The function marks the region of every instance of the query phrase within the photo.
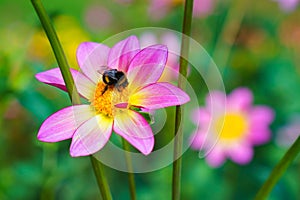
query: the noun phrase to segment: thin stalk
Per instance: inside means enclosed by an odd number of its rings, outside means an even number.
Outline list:
[[[232,47],[234,44],[237,35],[240,29],[243,20],[247,10],[249,8],[250,2],[249,0],[242,0],[244,1],[236,0],[238,1],[234,1],[230,4],[228,13],[225,19],[223,27],[221,32],[216,43],[212,57],[216,63],[220,68],[223,71],[228,61]]]
[[[90,157],[92,165],[97,181],[99,189],[101,193],[102,197],[103,200],[112,200],[112,198],[109,186],[104,172],[104,167],[102,163],[98,161],[95,157],[91,156]]]
[[[183,136],[183,132],[181,124],[181,120],[183,117],[183,106],[176,106],[175,123],[175,130],[174,137],[175,135],[174,144],[174,158],[175,160],[173,164],[172,187],[172,200],[180,200],[181,180],[181,171],[182,161],[181,157]],[[187,71],[188,61],[187,61],[189,50],[189,37],[191,34],[191,26],[193,6],[193,0],[185,0],[184,13],[182,33],[181,52],[179,72],[181,74],[178,78],[178,87],[184,90],[186,85],[185,83],[185,79],[187,75]],[[176,136],[177,133],[177,138]]]
[[[300,151],[300,137],[299,135],[297,139],[292,145],[284,156],[275,167],[266,181],[260,189],[255,198],[255,200],[263,200],[268,198],[269,194],[272,190],[275,185],[291,163],[299,153]]]
[[[67,90],[69,97],[73,105],[81,103],[80,98],[73,80],[67,60],[61,45],[54,28],[46,11],[41,1],[39,0],[30,0],[38,16],[46,34],[50,43],[55,56],[60,68]],[[103,169],[102,164],[96,160],[90,155],[93,168],[102,197],[104,200],[108,200],[112,199],[108,184],[105,177]]]
[[[44,7],[40,0],[31,0],[31,1],[43,27],[46,34],[50,43],[56,59],[58,63],[60,69],[64,80],[66,85],[67,90],[72,103],[75,104],[80,104],[80,98],[73,80],[68,63],[60,42],[53,26],[51,23],[49,16],[48,16]]]
[[[130,192],[131,200],[136,200],[136,194],[135,183],[133,170],[131,157],[129,151],[130,153],[130,146],[128,142],[123,138],[122,139],[123,147],[125,151],[125,156],[126,162],[128,173],[128,178],[129,188]]]

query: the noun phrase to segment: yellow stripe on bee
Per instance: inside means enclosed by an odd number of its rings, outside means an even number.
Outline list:
[[[109,83],[109,78],[110,77],[106,76],[104,77],[106,82]]]

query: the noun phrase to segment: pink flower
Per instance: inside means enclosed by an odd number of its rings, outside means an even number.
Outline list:
[[[184,3],[184,0],[151,0],[151,3],[148,10],[150,17],[156,20],[163,18],[170,10],[176,6]],[[215,6],[215,0],[196,0],[194,1],[193,10],[193,16],[201,18],[201,17],[205,17],[212,13],[213,10]]]
[[[166,66],[162,75],[159,80],[160,81],[164,81],[168,82],[172,81],[177,80],[178,76],[179,67],[179,63],[180,47],[180,41],[176,34],[175,34],[171,32],[162,34],[159,38],[154,34],[151,32],[146,32],[140,36],[140,41],[141,47],[145,47],[151,44],[158,43],[162,44],[167,46],[168,50],[168,57],[167,61]]]
[[[88,100],[89,104],[76,105],[65,108],[55,113],[45,120],[38,133],[38,140],[46,142],[56,142],[72,138],[70,150],[71,156],[84,156],[92,154],[100,150],[108,141],[113,131],[120,135],[146,156],[152,151],[154,144],[154,139],[152,131],[148,123],[138,111],[141,109],[147,109],[151,110],[171,106],[183,104],[189,101],[189,96],[183,91],[171,84],[163,82],[157,82],[163,71],[166,63],[168,51],[166,47],[162,45],[154,45],[140,50],[138,39],[134,36],[131,36],[126,39],[119,42],[110,48],[102,44],[87,42],[81,44],[77,50],[77,59],[82,72],[71,69],[72,76],[74,77],[76,86],[80,95],[84,98]],[[51,70],[39,73],[35,76],[38,80],[45,83],[59,88],[65,90],[66,88],[59,69],[56,68]]]
[[[274,0],[278,2],[282,10],[286,12],[290,12],[296,9],[297,5],[298,7],[299,0]]]
[[[270,140],[271,134],[269,127],[270,123],[273,121],[274,115],[273,110],[266,106],[252,106],[252,102],[253,96],[250,90],[246,88],[236,88],[231,94],[227,96],[222,92],[216,91],[210,93],[206,100],[206,107],[201,107],[195,110],[193,117],[194,122],[198,123],[198,129],[191,138],[192,148],[199,150],[203,150],[208,153],[206,160],[208,164],[214,167],[224,164],[226,157],[239,164],[246,164],[250,162],[253,156],[253,146],[263,144]]]

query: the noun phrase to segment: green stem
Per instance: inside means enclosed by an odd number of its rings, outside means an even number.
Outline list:
[[[73,80],[67,60],[61,45],[54,28],[52,24],[51,23],[50,19],[45,10],[45,9],[40,0],[31,0],[31,1],[43,27],[50,43],[54,53],[66,85],[67,90],[72,103],[75,104],[80,104],[80,98]]]
[[[233,1],[229,6],[229,10],[227,15],[221,32],[216,43],[213,54],[213,58],[216,63],[223,71],[225,67],[226,67],[231,50],[234,43],[237,35],[240,29],[241,24],[244,18],[246,12],[249,7],[250,1],[248,0],[242,0],[244,1],[236,0],[238,1]]]
[[[103,164],[96,159],[95,157],[91,156],[90,157],[91,161],[95,175],[97,180],[98,186],[102,196],[103,200],[112,200],[112,198],[110,190],[106,177],[104,173]]]
[[[275,167],[266,181],[260,189],[255,198],[257,200],[263,200],[268,198],[269,194],[272,190],[275,185],[286,170],[291,163],[299,153],[300,151],[300,137],[299,135],[297,139],[294,143],[289,149],[282,159],[280,161]]]
[[[67,60],[61,45],[54,28],[51,23],[50,19],[45,10],[45,9],[40,0],[31,0],[33,6],[39,18],[47,36],[60,68],[70,99],[73,105],[81,103],[80,98],[73,80]],[[103,169],[102,164],[93,158],[95,157],[90,156],[92,163],[93,168],[97,181],[101,193],[104,200],[108,199],[108,200],[112,199],[107,181],[106,181]]]
[[[172,200],[180,200],[181,180],[181,170],[182,162],[181,157],[182,149],[183,133],[182,126],[180,126],[183,115],[183,106],[176,106],[175,125],[175,131],[174,136],[175,134],[174,145],[174,158],[175,160],[173,164],[172,189]],[[178,78],[178,87],[184,90],[186,85],[185,84],[185,79],[187,75],[187,71],[188,61],[187,61],[189,50],[189,37],[191,34],[191,26],[193,6],[193,0],[186,0],[185,2],[184,13],[182,33],[181,54],[179,71],[181,75]],[[176,136],[177,133],[177,138]]]
[[[136,193],[134,176],[132,164],[130,153],[130,146],[128,142],[123,138],[122,139],[123,147],[125,151],[125,156],[126,162],[128,173],[128,178],[130,194],[132,200],[136,200]]]

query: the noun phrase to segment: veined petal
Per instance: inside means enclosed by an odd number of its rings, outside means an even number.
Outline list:
[[[96,84],[101,76],[98,71],[102,66],[107,66],[107,59],[110,48],[105,45],[91,42],[84,42],[79,45],[79,46],[76,53],[78,63],[83,73],[88,77]]]
[[[141,152],[145,155],[146,155],[150,154],[154,146],[154,137],[151,128],[146,120],[138,113],[131,110],[123,109],[119,109],[116,114],[115,117],[114,126],[113,128],[116,133],[120,135],[124,138]]]
[[[81,96],[87,99],[90,99],[93,95],[95,87],[95,85],[92,81],[82,74],[76,70],[72,69],[71,68],[71,73],[74,79],[75,84],[78,91]],[[61,72],[59,68],[55,68],[36,74],[35,76],[39,81],[52,86],[56,87],[65,91],[67,91]]]
[[[120,71],[127,72],[130,62],[135,55],[140,49],[138,40],[136,36],[131,36],[127,38],[126,39],[119,42],[111,48],[111,49],[108,56],[108,66],[112,68],[116,69]]]
[[[135,91],[134,90],[155,82],[159,79],[164,69],[167,59],[168,51],[166,46],[162,45],[154,45],[146,48],[137,53],[133,59],[132,60],[129,66],[127,76],[129,83],[129,87],[131,91]]]
[[[63,109],[53,114],[44,121],[40,128],[37,136],[40,141],[47,142],[56,142],[68,139],[72,137],[75,131],[81,124],[94,116],[94,114],[89,105],[77,105],[75,106],[71,106]]]
[[[84,123],[78,128],[74,134],[71,145],[70,150],[70,154],[74,157],[91,155],[91,154],[95,153],[101,149],[106,144],[109,139],[111,135],[112,129],[113,119],[105,116],[103,115],[97,115],[95,116]]]
[[[131,96],[129,101],[131,105],[148,108],[149,109],[157,109],[166,107],[171,106],[184,104],[190,100],[189,96],[187,94],[177,87],[169,83],[155,83],[147,86],[141,89],[135,93]]]

